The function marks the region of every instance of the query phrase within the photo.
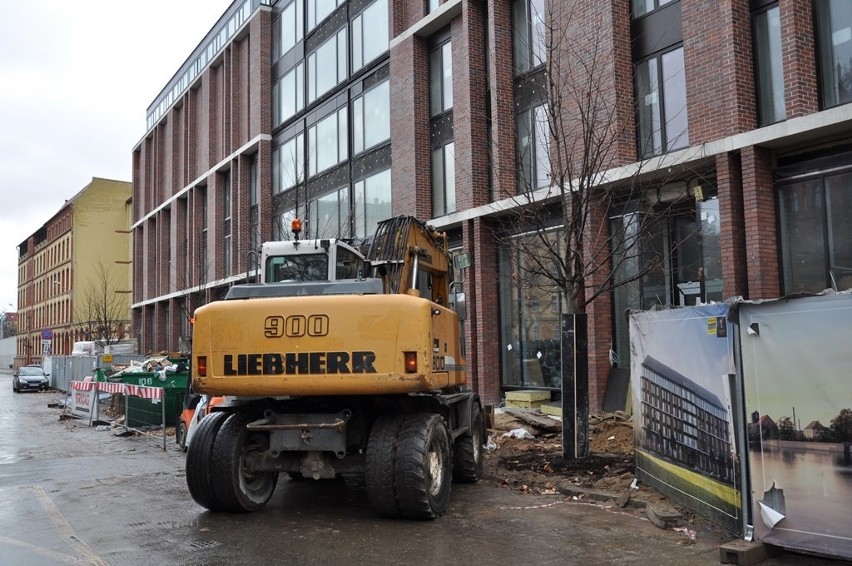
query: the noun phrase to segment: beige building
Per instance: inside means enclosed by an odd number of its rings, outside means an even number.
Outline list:
[[[44,355],[70,355],[75,341],[92,340],[114,341],[128,337],[130,312],[130,275],[131,253],[129,229],[129,212],[132,183],[94,177],[91,182],[62,206],[46,223],[19,245],[18,286],[18,330],[15,366],[40,362]]]

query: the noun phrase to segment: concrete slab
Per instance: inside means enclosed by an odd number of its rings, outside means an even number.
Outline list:
[[[776,556],[781,552],[778,547],[767,545],[761,542],[754,541],[750,542],[742,540],[735,540],[720,546],[720,562],[723,564],[735,564],[739,566],[749,566],[758,564],[772,557]]]
[[[684,521],[680,513],[671,506],[663,504],[656,503],[650,504],[646,507],[646,513],[649,519],[653,524],[662,529],[670,529],[683,526]]]

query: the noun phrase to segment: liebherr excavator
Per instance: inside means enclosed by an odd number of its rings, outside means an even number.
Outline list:
[[[451,256],[446,235],[412,217],[402,216],[381,221],[365,255],[342,239],[299,240],[284,242],[263,244],[261,283],[233,286],[225,299],[197,309],[193,331],[192,384],[195,391],[227,398],[199,423],[187,455],[186,476],[189,491],[197,503],[213,511],[248,512],[262,508],[272,496],[281,471],[293,478],[323,479],[362,473],[371,507],[381,516],[430,519],[445,513],[452,481],[473,482],[481,477],[485,423],[479,397],[467,388],[461,324],[465,311],[461,282],[452,281],[452,273],[463,273],[468,263],[467,253]]]

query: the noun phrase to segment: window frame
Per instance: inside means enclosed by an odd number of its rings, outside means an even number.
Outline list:
[[[352,201],[353,237],[366,237],[375,233],[377,222],[391,216],[393,209],[391,178],[391,169],[387,168],[353,182]],[[376,189],[388,194],[388,201],[379,203],[382,209],[387,208],[387,211],[381,211],[377,214],[371,215],[367,209],[368,185],[370,180],[375,180],[380,176],[387,176],[385,185]]]
[[[634,85],[636,105],[636,126],[637,154],[640,159],[645,159],[684,149],[689,147],[689,130],[688,99],[686,87],[684,48],[683,44],[677,44],[669,48],[655,53],[634,62]],[[664,61],[665,57],[678,51],[682,52],[680,59],[683,63],[680,68],[680,74],[683,78],[681,94],[684,102],[683,108],[678,114],[683,113],[684,117],[685,128],[673,139],[678,140],[683,136],[683,143],[677,141],[673,143],[672,136],[673,132],[669,131],[669,117],[667,101],[671,102],[665,86],[667,82]],[[656,138],[654,147],[649,152],[645,147],[643,127],[643,111],[642,100],[654,93],[650,91],[644,96],[641,95],[640,86],[641,75],[639,69],[651,61],[655,61],[656,69],[655,79],[657,84],[656,95],[658,109],[655,117],[658,121],[659,128],[650,132],[653,136],[654,132],[659,132],[659,147],[656,146]]]
[[[511,7],[513,49],[512,47],[513,69],[515,76],[531,72],[545,64],[547,57],[547,29],[546,0],[514,0]],[[536,27],[536,21],[539,25],[540,31]]]
[[[353,17],[351,21],[351,48],[352,72],[356,73],[389,51],[390,32],[388,0],[375,0]],[[383,49],[373,54],[366,54],[365,50],[367,34],[363,34],[364,23],[368,16],[375,17],[370,11],[379,7],[384,6],[384,10],[379,12],[383,14],[384,18],[379,18],[378,24],[383,25],[387,40],[383,45]],[[374,29],[373,25],[376,21],[372,19],[366,22],[371,35],[381,33],[381,28]],[[356,43],[359,44],[356,49]]]
[[[348,26],[342,26],[325,41],[319,45],[306,56],[306,73],[307,93],[306,104],[311,104],[333,90],[348,78]],[[319,69],[330,66],[324,60],[319,62],[319,53],[331,43],[334,43],[335,75],[335,81],[320,92],[317,79],[320,75]],[[323,55],[327,54],[323,50]]]
[[[339,165],[349,159],[348,140],[349,136],[348,117],[348,106],[343,106],[331,112],[308,127],[306,134],[307,173],[306,178],[311,179]],[[334,144],[336,151],[334,162],[320,163],[320,153],[317,141],[320,135],[327,133],[319,129],[328,127],[333,123],[336,134],[336,143]],[[323,156],[330,155],[329,151],[322,151]]]
[[[453,140],[432,149],[431,156],[431,169],[432,217],[435,218],[456,212],[457,208],[455,173],[455,150]]]
[[[453,87],[452,39],[448,36],[439,40],[429,48],[429,112],[431,119],[452,110],[454,102]],[[435,56],[439,53],[440,57]]]
[[[352,136],[353,140],[352,155],[355,156],[370,150],[390,140],[390,79],[386,78],[367,89],[352,100]],[[384,114],[378,117],[383,119],[379,135],[387,134],[380,138],[373,139],[373,136],[368,136],[368,132],[372,130],[376,120],[366,120],[370,110],[377,108],[377,105],[367,105],[368,98],[379,93],[379,88],[386,92],[387,106],[384,110]]]
[[[847,32],[849,28],[833,31],[835,22],[831,19],[832,7],[837,0],[813,0],[814,16],[815,47],[817,59],[817,73],[820,90],[820,103],[822,110],[846,104],[852,103],[852,64],[846,70],[850,79],[843,79],[844,87],[843,92],[834,92],[838,78],[834,70],[841,62],[852,58],[852,32]],[[837,44],[838,34],[844,31],[844,39],[841,43],[848,44],[847,48],[849,52],[848,58],[843,56],[837,56],[835,52]],[[852,28],[852,13],[848,20]]]
[[[518,167],[518,192],[532,191],[552,185],[550,153],[549,107],[546,101],[539,104],[532,104],[516,114],[516,139],[515,148]],[[529,133],[530,140],[525,149],[521,147],[521,120]],[[528,160],[525,155],[529,156]]]
[[[758,125],[763,126],[786,120],[786,108],[783,63],[783,54],[780,29],[780,4],[776,1],[752,11],[752,31],[754,58],[754,75],[756,95]],[[778,44],[774,46],[770,32],[769,21],[767,21],[766,32],[767,45],[765,49],[761,49],[759,19],[774,11],[777,12],[779,21]],[[766,73],[760,73],[764,66],[761,62],[768,62],[768,72],[770,76],[768,82],[762,80]],[[778,78],[775,74],[775,70],[780,70],[780,84],[776,84]],[[780,108],[776,108],[780,94]],[[770,105],[772,109],[771,116],[767,110]],[[777,52],[772,48],[777,46]]]

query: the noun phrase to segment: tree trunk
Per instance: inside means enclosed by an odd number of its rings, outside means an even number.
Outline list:
[[[562,442],[564,459],[575,459],[584,458],[589,455],[589,436],[588,425],[589,403],[587,315],[584,313],[562,314],[561,327],[562,412],[563,417]]]

